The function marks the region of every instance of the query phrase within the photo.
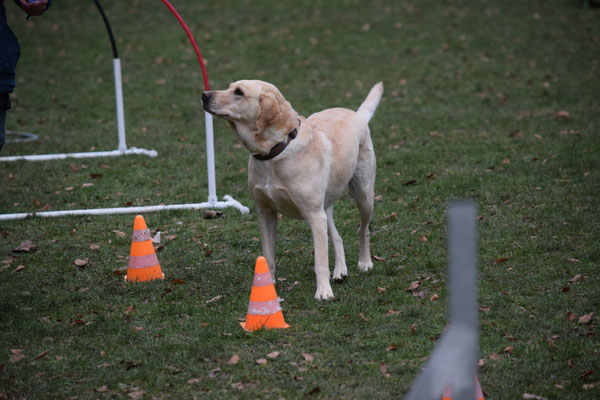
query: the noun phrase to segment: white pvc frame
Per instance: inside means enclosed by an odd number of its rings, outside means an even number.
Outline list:
[[[228,195],[224,195],[224,201],[217,201],[214,156],[214,140],[212,114],[205,112],[206,145],[207,159],[208,187],[209,193],[207,202],[199,203],[172,205],[164,205],[137,207],[69,210],[6,214],[0,214],[0,220],[24,219],[30,217],[50,217],[96,215],[101,215],[156,212],[166,210],[180,210],[187,209],[192,210],[210,208],[221,209],[231,207],[238,209],[243,214],[249,214],[249,209]],[[155,157],[159,154],[154,150],[141,149],[133,147],[128,149],[126,143],[120,58],[113,58],[118,130],[118,149],[109,151],[51,154],[0,157],[0,161],[42,161],[72,158],[84,158],[109,157],[127,155],[145,155],[151,157]]]

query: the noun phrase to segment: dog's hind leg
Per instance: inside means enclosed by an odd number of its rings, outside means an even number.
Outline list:
[[[349,193],[356,203],[358,207],[360,215],[359,242],[359,254],[358,269],[362,271],[369,271],[373,266],[370,251],[370,238],[369,225],[373,214],[374,204],[375,162],[375,158],[370,138],[366,144],[361,145],[361,151],[355,173],[349,184]]]
[[[333,204],[326,210],[328,231],[334,252],[335,258],[335,267],[333,273],[333,281],[341,284],[347,276],[347,269],[342,239],[336,228],[333,217]]]
[[[258,220],[261,234],[262,254],[266,259],[273,281],[275,277],[276,266],[275,262],[276,237],[277,231],[277,223],[278,221],[276,212],[269,209],[264,209],[258,208]]]

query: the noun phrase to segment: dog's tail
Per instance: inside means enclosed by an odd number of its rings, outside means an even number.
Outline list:
[[[384,83],[380,82],[373,86],[364,102],[360,106],[356,112],[368,122],[373,116],[382,96],[383,92],[383,84]]]

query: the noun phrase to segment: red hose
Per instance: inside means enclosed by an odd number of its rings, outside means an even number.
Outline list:
[[[206,91],[210,90],[209,85],[207,74],[203,59],[201,55],[198,47],[195,40],[186,24],[176,9],[172,6],[168,0],[161,0],[173,14],[175,16],[186,33],[194,49],[202,71],[205,89]]]

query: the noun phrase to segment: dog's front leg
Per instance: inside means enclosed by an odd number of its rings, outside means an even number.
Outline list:
[[[261,236],[262,252],[267,261],[268,266],[273,280],[275,281],[275,272],[276,268],[275,261],[276,237],[277,231],[277,212],[269,209],[264,209],[258,208],[258,219]]]
[[[307,219],[312,231],[314,245],[315,265],[315,270],[317,285],[317,290],[315,295],[315,299],[320,300],[328,300],[334,297],[330,282],[330,273],[328,261],[328,248],[327,225],[327,217],[325,211],[323,211],[309,215]]]

